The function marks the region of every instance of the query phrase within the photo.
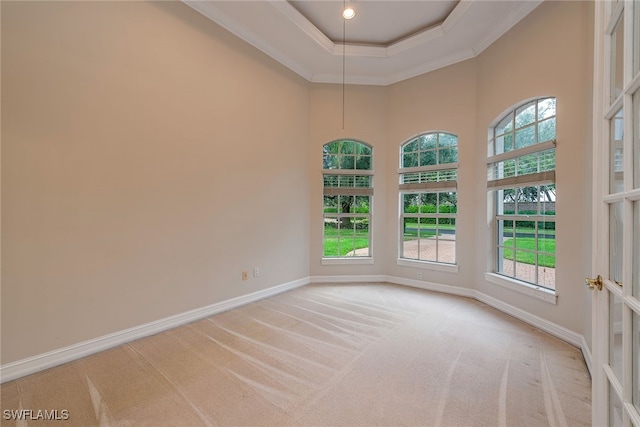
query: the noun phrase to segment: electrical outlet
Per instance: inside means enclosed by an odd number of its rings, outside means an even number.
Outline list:
[[[259,277],[260,275],[260,271],[259,267],[255,267],[253,273],[254,277]]]
[[[422,272],[418,272],[417,274],[417,278],[418,280],[422,280],[423,278],[423,274]]]
[[[243,271],[242,274],[242,280],[245,281],[248,279],[248,273],[247,271]]]

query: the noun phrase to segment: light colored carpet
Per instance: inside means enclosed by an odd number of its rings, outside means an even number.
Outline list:
[[[315,285],[295,290],[2,385],[2,409],[66,409],[70,415],[68,421],[53,421],[50,425],[107,426],[400,426],[590,426],[591,384],[580,350],[475,300],[387,284]],[[30,421],[26,425],[43,425],[47,423]],[[2,418],[2,425],[17,425]]]

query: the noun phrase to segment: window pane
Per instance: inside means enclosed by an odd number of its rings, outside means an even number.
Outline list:
[[[402,167],[406,168],[411,167],[415,167],[419,165],[418,162],[418,153],[413,153],[411,154],[404,154],[403,156],[403,160]]]
[[[500,246],[511,247],[511,248],[515,245],[514,236],[514,221],[506,220],[498,220],[497,223],[498,243]]]
[[[451,134],[445,133],[440,133],[439,136],[439,146],[442,147],[452,147],[457,146],[458,139],[457,136]]]
[[[538,123],[538,142],[543,142],[553,140],[556,138],[556,118],[552,116],[552,118],[542,121]]]
[[[633,96],[633,146],[634,180],[634,188],[640,188],[640,90],[637,90]],[[637,7],[640,11],[640,3]]]
[[[340,153],[347,154],[355,154],[354,147],[354,142],[352,141],[342,141],[340,144]]]
[[[609,204],[609,247],[610,255],[609,278],[622,284],[623,270],[623,202]]]
[[[640,201],[635,201],[633,204],[633,245],[632,260],[640,260]],[[632,262],[632,280],[633,284],[632,289],[632,294],[636,299],[640,299],[640,262]]]
[[[420,148],[421,150],[425,150],[436,149],[437,143],[437,134],[428,134],[421,136],[420,141]]]
[[[633,52],[634,76],[640,71],[640,5],[637,1],[633,3],[634,11],[634,35],[633,39],[634,45]]]
[[[363,170],[370,170],[371,168],[371,156],[364,155],[360,155],[356,157],[356,169]]]
[[[622,403],[620,399],[616,393],[614,388],[609,384],[609,420],[608,427],[623,427],[623,407]]]
[[[358,143],[357,150],[360,155],[372,156],[372,152],[371,148],[362,143]]]
[[[609,339],[610,343],[609,348],[609,364],[618,379],[621,383],[623,379],[622,340],[622,331],[623,327],[622,322],[622,310],[623,310],[621,298],[614,293],[610,293],[609,306],[609,314],[610,318],[609,327]]]
[[[323,157],[323,169],[334,169],[338,168],[338,158],[336,155],[330,154],[325,154]]]
[[[523,156],[517,158],[517,175],[533,174],[539,171],[538,156],[537,152],[529,155]]]
[[[437,225],[438,234],[436,242],[437,242],[437,261],[443,263],[455,264],[455,218],[439,218]]]
[[[535,110],[536,106],[536,101],[524,105],[516,110],[515,117],[515,122],[516,130],[532,123],[536,120],[536,114]]]
[[[456,163],[458,160],[458,152],[457,148],[448,148],[446,149],[440,149],[439,152],[439,156],[438,163],[441,164],[452,163]]]
[[[543,215],[555,215],[555,202],[556,198],[555,191],[555,185],[551,184],[552,185],[544,185],[540,186],[540,213]]]
[[[355,157],[351,155],[343,155],[339,157],[340,169],[355,169]]]
[[[337,210],[338,196],[324,196],[324,213],[337,213],[338,209]]]
[[[556,98],[545,98],[547,99],[540,100],[538,104],[538,120],[541,121],[547,118],[552,117],[556,115]]]
[[[623,72],[624,50],[624,14],[622,14],[615,28],[611,38],[611,56],[612,54],[611,63],[611,91],[610,102],[613,103],[617,97],[621,95],[623,87]]]
[[[415,139],[410,142],[404,145],[403,149],[403,153],[415,152],[418,151],[418,143],[416,139]]]
[[[436,154],[436,150],[428,150],[430,151],[425,151],[420,153],[420,166],[426,166],[433,165],[437,164]]]
[[[535,127],[531,126],[525,128],[517,130],[515,136],[515,148],[517,149],[526,147],[532,145],[536,143],[535,136]]]
[[[610,122],[610,193],[615,193],[623,191],[624,187],[623,176],[624,178],[624,150],[623,146],[624,124],[623,109],[620,109]]]
[[[632,367],[633,374],[632,395],[632,401],[637,411],[640,411],[640,316],[635,312],[633,313],[632,328],[632,347],[633,351],[632,358],[634,364]]]
[[[513,113],[511,113],[501,120],[495,128],[496,136],[498,136],[513,131]],[[499,154],[499,152],[496,153]]]

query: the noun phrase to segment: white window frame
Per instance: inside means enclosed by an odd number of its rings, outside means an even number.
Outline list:
[[[458,156],[459,139],[457,135],[447,131],[428,131],[413,136],[400,145],[399,154],[399,162],[400,166],[398,170],[399,178],[399,235],[397,264],[401,266],[427,268],[434,270],[454,273],[458,273],[456,239],[454,238],[455,252],[453,263],[438,261],[438,249],[440,245],[440,240],[436,234],[436,260],[427,260],[416,258],[407,258],[404,253],[404,224],[406,218],[415,218],[419,220],[425,218],[431,218],[436,220],[436,233],[438,219],[449,218],[457,221],[457,213],[439,213],[439,196],[435,213],[404,213],[404,196],[408,194],[435,194],[449,192],[455,192],[457,197],[457,184],[458,162],[440,163],[438,155],[436,164],[408,167],[404,167],[404,148],[415,141],[417,142],[421,137],[436,135],[435,149],[423,150],[419,148],[415,153],[420,159],[420,153],[427,151],[433,151],[437,154],[443,149],[456,149],[456,160]],[[440,146],[440,137],[444,134],[456,139],[456,146]]]
[[[537,226],[539,222],[554,222],[557,228],[556,215],[542,215],[540,199],[537,203],[537,215],[519,214],[516,201],[514,201],[514,214],[504,214],[502,190],[556,184],[555,175],[556,167],[555,160],[556,138],[556,114],[540,118],[538,108],[540,102],[553,99],[555,103],[556,97],[541,97],[523,101],[495,120],[489,131],[487,166],[488,170],[487,189],[489,193],[490,207],[489,211],[491,228],[493,271],[487,272],[485,277],[489,282],[500,285],[554,304],[556,299],[555,281],[552,288],[540,284],[539,273],[540,264],[539,257],[546,254],[539,246],[540,234]],[[533,253],[535,261],[534,281],[528,281],[518,276],[514,259],[513,275],[506,274],[500,266],[503,261],[503,250],[505,246],[501,244],[500,235],[504,233],[500,225],[502,221],[514,221],[514,234],[516,221],[535,221],[534,236],[537,248],[522,251]],[[516,113],[533,103],[535,105],[533,121],[516,128]],[[535,143],[516,148],[516,135],[518,131],[524,132],[531,130]],[[554,119],[553,132],[554,138],[540,140],[539,132],[540,124]],[[526,170],[522,174],[518,169],[519,164],[529,157],[535,156],[537,161],[535,170]],[[496,128],[506,120],[511,115],[510,130],[496,135]],[[506,151],[497,142],[499,138],[504,145],[505,135],[512,135],[512,148]],[[553,159],[553,169],[549,167],[549,158]],[[512,256],[516,256],[515,249]],[[553,153],[553,157],[547,155]]]
[[[335,264],[373,264],[372,223],[373,197],[374,192],[373,187],[373,178],[374,174],[373,165],[373,147],[369,144],[363,141],[349,138],[344,138],[328,142],[323,145],[323,156],[325,156],[324,148],[334,143],[349,142],[362,145],[366,147],[370,150],[370,169],[355,169],[356,165],[356,154],[348,154],[338,153],[339,158],[343,156],[354,156],[354,169],[340,168],[340,163],[338,160],[338,167],[334,168],[322,169],[323,183],[323,198],[322,207],[323,211],[322,236],[322,264],[330,265]],[[336,221],[339,225],[343,218],[366,218],[368,223],[368,254],[364,256],[359,255],[339,256],[325,256],[325,229],[327,221]],[[365,196],[369,198],[369,213],[344,213],[342,212],[330,213],[325,212],[324,196],[345,196],[350,197],[361,196]],[[353,177],[354,186],[325,186],[326,179],[331,176],[344,177]],[[355,186],[355,182],[362,177],[369,177],[369,186]]]

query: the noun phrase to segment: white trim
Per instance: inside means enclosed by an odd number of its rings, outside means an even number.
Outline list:
[[[514,279],[494,273],[485,273],[485,280],[490,283],[498,285],[519,293],[530,296],[551,304],[557,304],[557,296],[556,292],[545,288]]]
[[[592,367],[592,355],[589,347],[584,336],[580,336],[582,337],[581,350],[584,360],[589,372],[591,378],[593,378]]]
[[[213,2],[193,0],[181,0],[185,4],[207,17],[230,32],[261,51],[265,53],[310,82],[313,75],[312,71],[303,66],[297,61],[274,47],[273,45],[266,42],[242,25],[219,10]]]
[[[312,283],[362,283],[367,282],[378,283],[383,282],[407,286],[425,290],[473,298],[546,332],[581,349],[590,373],[592,369],[591,353],[583,336],[539,317],[472,289],[384,275],[342,275],[340,276],[312,276],[299,279],[246,295],[234,298],[197,309],[83,342],[0,366],[0,383],[6,382],[56,366],[141,338],[148,336],[197,320]]]
[[[435,262],[431,262],[422,260],[415,260],[403,258],[397,258],[397,265],[407,267],[420,268],[422,269],[438,271],[450,273],[458,273],[459,269],[458,264],[448,264]]]
[[[311,276],[310,283],[358,283],[373,282],[378,283],[387,281],[387,276],[381,275],[337,275],[335,276]]]
[[[441,284],[426,281],[402,278],[391,276],[387,276],[386,281],[390,283],[402,285],[430,291],[446,293],[465,297],[474,298],[474,290],[472,289]]]
[[[485,303],[528,324],[533,326],[550,334],[577,347],[582,349],[583,336],[566,328],[503,302],[478,291],[475,291],[475,298],[480,301]]]
[[[361,264],[359,265],[368,264],[374,264],[374,257],[362,257],[350,256],[348,257],[328,257],[322,258],[321,263],[323,265],[352,265]]]
[[[404,174],[424,172],[437,171],[444,171],[449,170],[458,169],[458,162],[451,163],[440,163],[433,165],[420,166],[414,167],[402,168],[398,168],[397,172],[400,174]],[[439,148],[438,151],[442,149],[446,149],[453,148],[458,149],[457,145],[454,147],[447,147]],[[437,151],[434,149],[429,150],[424,150],[419,152],[432,151]],[[407,154],[418,153],[417,151],[410,153],[400,153],[403,154]]]
[[[514,159],[527,155],[545,151],[556,148],[556,139],[538,143],[525,147],[501,153],[493,156],[487,157],[486,161],[487,165],[500,162],[507,160]],[[537,121],[533,123],[536,124],[542,121]]]
[[[138,339],[162,332],[200,319],[266,298],[306,285],[310,282],[310,278],[306,277],[241,296],[233,298],[206,306],[123,330],[48,352],[6,364],[0,366],[0,384],[9,381],[72,361]]]

